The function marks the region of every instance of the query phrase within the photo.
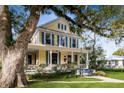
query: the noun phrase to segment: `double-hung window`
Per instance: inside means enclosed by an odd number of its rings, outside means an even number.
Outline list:
[[[77,39],[73,38],[72,43],[73,48],[76,48],[76,40]]]
[[[46,33],[46,44],[51,44],[51,34],[50,33]]]
[[[65,46],[66,44],[66,37],[62,36],[61,39],[61,46]]]

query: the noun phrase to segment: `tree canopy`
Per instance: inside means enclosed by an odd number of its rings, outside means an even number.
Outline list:
[[[122,48],[120,48],[114,52],[113,55],[124,56],[124,49]]]
[[[79,35],[83,33],[81,32],[87,32],[85,31],[89,30],[98,34],[99,35],[111,38],[112,36],[115,37],[115,35],[122,33],[122,31],[118,31],[113,28],[113,23],[115,23],[115,18],[116,20],[120,19],[121,6],[83,6],[85,5],[80,6],[76,5],[70,6],[60,6],[54,5],[56,6],[9,6],[9,9],[11,17],[11,23],[13,36],[14,35],[18,33],[20,33],[24,30],[22,30],[25,25],[27,20],[31,13],[32,8],[33,9],[37,9],[37,14],[38,12],[42,15],[47,14],[51,14],[49,13],[54,12],[57,16],[66,18],[70,23],[71,27],[71,31],[78,33]],[[9,40],[9,43],[13,43],[13,40],[12,42],[10,38]]]

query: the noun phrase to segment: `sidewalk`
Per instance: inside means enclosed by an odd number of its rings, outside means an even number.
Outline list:
[[[100,82],[98,83],[102,82],[106,82],[117,83],[124,83],[124,80],[120,80],[106,77],[100,76],[85,76],[85,78],[92,78],[101,79],[101,81],[49,81],[47,82],[54,83],[95,83]],[[30,80],[33,81],[44,81],[42,80]]]

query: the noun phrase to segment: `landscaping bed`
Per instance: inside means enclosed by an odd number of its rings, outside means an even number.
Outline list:
[[[37,80],[50,81],[100,81],[100,79],[90,78],[88,78],[77,76],[73,73],[54,73],[48,74],[46,73],[42,74],[38,73],[34,75],[30,75],[28,76],[29,80]]]

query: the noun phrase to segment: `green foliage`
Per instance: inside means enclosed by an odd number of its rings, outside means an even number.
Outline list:
[[[101,68],[97,70],[105,71],[118,72],[124,72],[124,68]]]
[[[99,46],[98,47],[96,46],[94,51],[91,52],[89,56],[90,62],[90,68],[92,68],[96,69],[100,67],[100,65],[102,65],[104,61],[105,64],[104,58],[105,60],[105,56],[103,48]]]
[[[74,20],[77,25],[76,26],[72,26],[72,28],[76,31],[82,31],[80,32],[84,31],[87,32],[87,29],[88,30],[98,34],[99,35],[104,36],[110,38],[110,37],[112,34],[114,30],[112,28],[112,21],[119,16],[120,12],[120,8],[122,7],[118,6],[95,6],[98,8],[94,8],[91,6],[85,6],[85,9],[83,6],[83,8],[80,6],[76,7],[72,6],[74,8],[70,8],[74,10],[70,10],[75,14],[75,18]],[[86,29],[86,30],[82,30],[85,29]]]
[[[98,71],[94,74],[100,76],[105,76],[107,74],[103,71]]]
[[[60,79],[69,78],[76,77],[74,73],[66,72],[58,72],[54,73],[44,73],[40,74],[42,73],[37,73],[33,75],[28,75],[29,80],[34,79],[47,80],[55,80]]]
[[[113,53],[113,55],[124,56],[124,49],[123,48],[119,48],[118,50]]]
[[[86,32],[88,30],[96,33],[102,36],[104,36],[109,37],[113,32],[111,28],[112,27],[111,25],[113,21],[116,17],[116,20],[119,14],[120,16],[121,7],[119,6],[90,6],[80,5],[64,6],[60,5],[60,6],[55,5],[47,6],[34,6],[28,5],[30,6],[22,5],[24,6],[18,5],[20,6],[9,6],[9,10],[11,17],[11,22],[13,37],[16,40],[17,35],[23,31],[22,29],[24,28],[27,21],[31,13],[31,9],[37,9],[40,11],[38,13],[43,15],[48,14],[50,14],[54,12],[57,16],[62,17],[63,17],[69,21],[71,27],[71,31],[74,32],[75,32],[81,36],[82,32]],[[15,42],[11,42],[12,44]],[[94,8],[95,7],[97,8]]]

